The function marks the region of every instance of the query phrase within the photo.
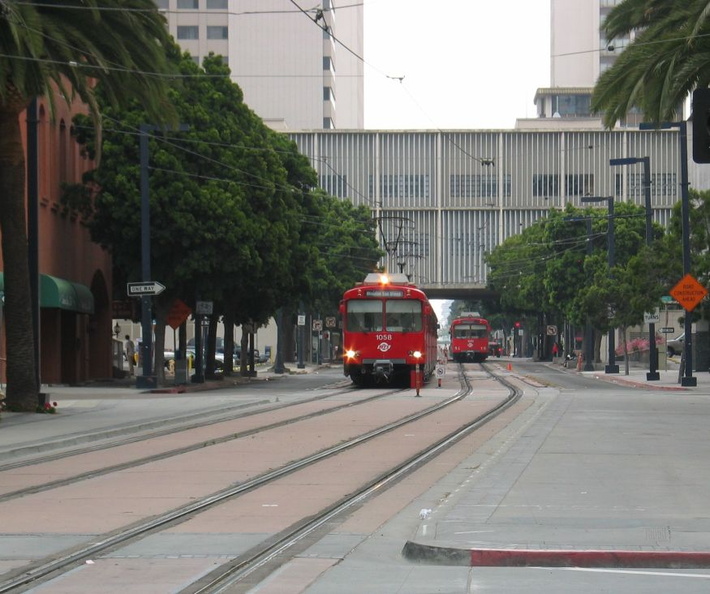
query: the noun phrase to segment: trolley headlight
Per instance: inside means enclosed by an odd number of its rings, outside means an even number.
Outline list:
[[[423,356],[422,355],[421,351],[416,350],[412,352],[411,351],[411,356],[417,359],[419,359]]]
[[[351,359],[356,357],[357,356],[357,352],[353,350],[346,350],[345,352],[345,356],[347,359]]]

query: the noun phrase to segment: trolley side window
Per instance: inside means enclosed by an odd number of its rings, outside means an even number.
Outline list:
[[[383,307],[383,302],[379,300],[351,300],[347,304],[346,329],[351,332],[369,332],[382,330],[383,317],[382,313]]]
[[[461,339],[478,338],[485,338],[488,333],[487,326],[478,324],[459,324],[454,327],[453,334],[453,338]]]
[[[386,313],[386,330],[390,332],[418,332],[422,330],[422,302],[414,300],[387,300],[385,309]]]

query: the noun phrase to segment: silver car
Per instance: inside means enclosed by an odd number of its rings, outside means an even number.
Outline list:
[[[668,356],[672,357],[677,355],[681,355],[683,351],[684,345],[684,338],[685,334],[684,333],[673,339],[667,341],[667,350]]]

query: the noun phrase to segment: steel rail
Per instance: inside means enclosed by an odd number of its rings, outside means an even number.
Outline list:
[[[187,505],[159,515],[146,522],[139,522],[127,528],[118,530],[108,535],[102,535],[101,539],[88,545],[81,546],[65,554],[59,553],[46,562],[40,561],[36,566],[27,568],[20,576],[0,583],[0,594],[10,592],[16,588],[37,582],[54,574],[66,571],[78,564],[134,539],[146,536],[167,525],[184,521],[195,514],[220,504],[229,499],[243,494],[319,461],[337,454],[441,409],[465,397],[466,393],[460,392],[455,395],[424,410],[412,414],[352,439],[256,477],[239,485],[233,486],[195,501]]]
[[[253,435],[263,431],[275,429],[286,425],[328,414],[347,408],[361,405],[396,393],[401,390],[391,390],[384,393],[339,405],[332,408],[324,409],[235,433],[199,441],[189,445],[136,459],[85,472],[69,477],[55,480],[5,493],[0,495],[0,503],[61,487],[102,476],[185,454],[190,452],[225,443]],[[173,429],[155,433],[141,438],[129,439],[116,445],[95,447],[76,452],[71,455],[75,456],[147,440],[207,426],[248,417],[256,414],[272,412],[284,407],[276,407],[251,412],[245,415],[239,415],[220,421],[194,425],[181,429]],[[299,402],[298,404],[320,400],[344,393],[343,392]]]
[[[353,507],[362,503],[373,494],[387,487],[413,472],[468,435],[491,421],[518,401],[524,392],[503,377],[495,374],[484,364],[479,365],[509,390],[509,396],[496,406],[418,453],[368,484],[356,493],[337,502],[312,519],[285,532],[268,546],[254,548],[248,558],[242,558],[212,572],[209,582],[194,589],[194,584],[182,590],[181,594],[218,594],[233,586],[278,557],[287,550],[326,524]],[[463,369],[463,365],[459,363],[459,377],[462,384],[463,397],[472,391],[471,384]]]

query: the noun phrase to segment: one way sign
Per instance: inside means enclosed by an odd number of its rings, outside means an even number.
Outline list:
[[[148,296],[157,295],[164,291],[166,287],[157,281],[148,281],[150,282],[130,283],[127,284],[127,292],[128,296]]]

